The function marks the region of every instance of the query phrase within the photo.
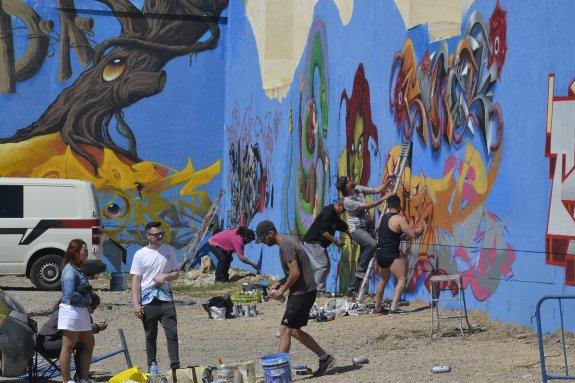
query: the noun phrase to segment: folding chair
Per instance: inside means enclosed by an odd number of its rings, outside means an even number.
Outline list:
[[[61,371],[58,362],[59,355],[50,355],[37,348],[35,354],[29,365],[28,374],[20,377],[22,379],[27,379],[31,383],[47,380],[61,375]],[[132,368],[132,363],[125,337],[122,329],[118,329],[118,333],[120,340],[120,347],[110,353],[99,356],[96,355],[91,358],[91,363],[96,363],[102,360],[107,359],[113,356],[123,353],[127,364],[128,368]],[[71,366],[71,371],[75,371],[76,367],[73,362]]]

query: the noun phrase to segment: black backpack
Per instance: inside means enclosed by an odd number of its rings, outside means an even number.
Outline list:
[[[220,308],[226,307],[226,318],[231,318],[232,316],[233,303],[231,299],[229,294],[223,296],[219,296],[213,297],[204,302],[202,306],[210,317],[210,307],[214,306]]]

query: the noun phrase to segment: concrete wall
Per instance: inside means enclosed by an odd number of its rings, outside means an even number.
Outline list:
[[[193,19],[175,20],[159,17],[148,20],[124,17],[124,22],[111,11],[136,14],[145,8],[149,13],[187,15],[191,12],[177,7],[177,2],[134,1],[131,8],[120,8],[127,2],[112,1],[119,8],[111,9],[96,1],[43,0],[39,1],[3,0],[0,4],[0,37],[0,95],[0,176],[76,178],[91,180],[97,188],[105,235],[117,241],[118,245],[107,243],[108,266],[116,266],[122,246],[128,250],[128,267],[134,250],[147,241],[142,234],[142,225],[151,220],[162,221],[168,234],[168,241],[179,248],[188,243],[222,183],[220,176],[223,136],[226,16],[214,20],[221,33],[220,40],[213,45],[214,49],[187,55],[182,52],[171,54],[170,45],[191,46],[208,30],[207,24]],[[93,57],[96,46],[121,36],[132,40],[112,44],[95,66]],[[131,45],[134,40],[140,43],[161,43],[164,47],[143,51],[141,45]]]
[[[342,17],[340,2],[321,0],[314,4],[312,22],[307,9],[298,22],[298,14],[287,13],[281,31],[264,27],[250,15],[257,1],[230,3],[226,63],[225,139],[223,160],[226,224],[237,224],[242,209],[251,228],[264,219],[272,219],[283,233],[302,236],[322,206],[339,198],[334,183],[336,175],[349,175],[366,185],[377,186],[393,168],[401,142],[413,142],[412,166],[404,175],[401,193],[409,222],[428,225],[422,241],[405,250],[409,256],[409,297],[429,299],[429,273],[462,273],[470,307],[487,311],[491,317],[530,325],[537,299],[548,293],[574,293],[575,265],[571,241],[575,234],[571,177],[574,132],[570,127],[575,89],[569,88],[575,76],[568,54],[575,45],[569,37],[570,14],[575,10],[575,4],[565,1],[534,5],[521,1],[460,2],[461,26],[457,35],[438,42],[425,24],[406,30],[408,24],[393,1],[355,1],[350,18]],[[274,79],[266,76],[268,46],[284,47],[283,31],[293,43],[295,32],[307,25],[306,42],[291,77],[277,92],[269,91]],[[358,257],[358,249],[349,242],[342,251],[329,249],[333,269],[327,288],[338,291],[346,287]],[[247,253],[254,258],[263,257],[264,272],[281,274],[276,250],[250,245]],[[548,317],[555,326],[559,322],[555,308]],[[281,50],[292,58],[293,49]]]

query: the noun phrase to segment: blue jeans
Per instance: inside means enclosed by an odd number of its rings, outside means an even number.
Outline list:
[[[377,242],[369,232],[363,229],[357,229],[351,233],[352,240],[358,244],[362,252],[356,269],[356,273],[365,273],[369,265],[369,263],[373,257],[375,253]],[[348,289],[348,291],[353,292],[358,290],[360,286],[361,282],[363,278],[356,275],[355,276]]]

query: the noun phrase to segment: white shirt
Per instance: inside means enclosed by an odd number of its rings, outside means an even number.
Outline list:
[[[344,207],[347,213],[347,221],[349,228],[350,234],[358,229],[370,229],[372,225],[372,218],[367,209],[358,209],[361,205],[366,203],[365,194],[373,194],[374,190],[370,188],[360,185],[356,185],[355,188],[356,194],[351,196],[345,196],[343,203]]]
[[[171,283],[167,281],[160,287],[155,286],[154,278],[160,275],[172,272],[178,270],[178,265],[175,250],[169,245],[163,244],[157,249],[152,249],[144,247],[137,251],[134,256],[131,267],[130,274],[141,276],[141,304],[147,304],[155,297],[161,300],[172,300],[171,295]]]

